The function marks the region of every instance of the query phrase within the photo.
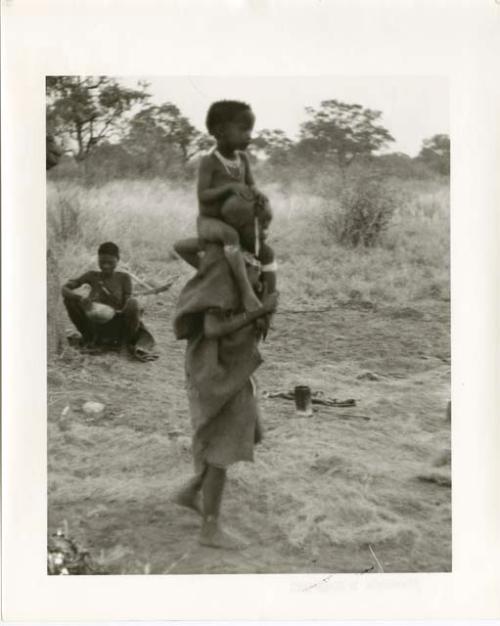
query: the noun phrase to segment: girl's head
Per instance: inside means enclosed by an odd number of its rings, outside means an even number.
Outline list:
[[[111,275],[115,270],[119,260],[119,249],[117,245],[112,242],[105,242],[98,247],[98,264],[104,275]]]
[[[219,147],[223,147],[232,150],[244,150],[250,142],[255,121],[255,117],[249,105],[243,102],[228,100],[224,100],[213,103],[210,107],[207,114],[206,123],[208,131],[216,140]]]

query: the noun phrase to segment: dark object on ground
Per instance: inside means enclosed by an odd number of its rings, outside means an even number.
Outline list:
[[[422,474],[417,476],[417,479],[422,482],[433,483],[445,487],[451,487],[451,477],[444,473],[432,472],[428,474]]]
[[[321,392],[313,392],[311,395],[311,403],[313,404],[334,407],[349,407],[356,406],[356,401],[353,399],[349,399],[341,401],[336,399],[324,398]],[[271,398],[279,398],[287,400],[295,401],[295,393],[291,391],[289,392],[264,392],[264,397]]]
[[[300,385],[295,387],[294,392],[294,396],[297,414],[305,415],[309,416],[312,415],[311,392],[310,388],[304,385]]]
[[[448,401],[447,406],[446,413],[446,417],[447,421],[451,422],[451,410],[452,412],[451,405],[451,401]]]

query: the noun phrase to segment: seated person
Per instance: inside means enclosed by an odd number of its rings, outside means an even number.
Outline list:
[[[129,274],[116,270],[119,260],[119,247],[111,241],[100,245],[98,251],[98,264],[101,271],[89,271],[76,278],[68,280],[62,288],[63,301],[69,317],[82,336],[81,342],[84,347],[93,347],[97,345],[119,346],[124,345],[140,360],[150,360],[157,357],[150,352],[154,346],[154,339],[141,321],[141,313],[138,301],[132,295],[132,282]],[[86,296],[82,296],[74,291],[83,285],[90,285],[90,293]]]

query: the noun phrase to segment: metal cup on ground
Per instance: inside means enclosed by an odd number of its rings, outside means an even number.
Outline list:
[[[311,393],[311,389],[307,386],[303,385],[299,385],[294,388],[294,396],[296,408],[296,415],[303,417],[310,417],[313,413],[312,406]]]

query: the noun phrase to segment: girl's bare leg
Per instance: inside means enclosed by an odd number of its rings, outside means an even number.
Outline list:
[[[189,508],[203,516],[203,512],[201,498],[201,489],[203,482],[203,474],[194,477],[184,486],[173,495],[172,501],[177,504]]]
[[[226,479],[226,471],[225,469],[208,466],[203,482],[202,490],[203,494],[203,522],[199,540],[200,544],[210,547],[228,549],[240,549],[245,547],[244,543],[240,540],[221,528],[219,520],[222,497]]]

